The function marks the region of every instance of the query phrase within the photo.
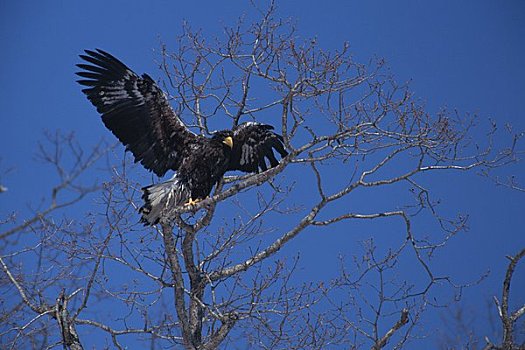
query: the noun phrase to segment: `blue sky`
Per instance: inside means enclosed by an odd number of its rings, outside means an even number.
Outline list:
[[[1,169],[14,168],[0,179],[10,190],[0,197],[2,214],[14,206],[22,208],[32,195],[41,196],[52,179],[33,162],[33,155],[44,130],[73,130],[84,144],[94,143],[102,137],[111,138],[94,109],[81,93],[74,74],[79,55],[86,48],[102,48],[112,53],[138,72],[147,72],[156,78],[162,76],[153,62],[161,40],[168,43],[180,33],[182,21],[187,20],[194,29],[201,28],[205,36],[213,36],[242,15],[253,16],[246,1],[89,1],[0,1],[0,42],[2,49],[0,71],[0,99],[3,133],[0,143]],[[356,61],[366,62],[373,57],[384,57],[399,82],[411,81],[411,87],[417,98],[425,101],[429,112],[434,113],[444,106],[466,113],[477,113],[483,118],[492,118],[500,124],[511,123],[516,130],[525,130],[523,111],[525,71],[525,4],[521,1],[445,1],[433,2],[411,1],[280,1],[277,13],[296,20],[299,35],[304,38],[317,37],[321,47],[334,50],[347,40]],[[465,302],[472,308],[483,304],[494,294],[500,294],[500,282],[506,261],[504,257],[525,246],[525,199],[524,194],[491,185],[488,180],[473,176],[454,176],[433,185],[452,211],[468,212],[470,216],[470,231],[453,240],[443,253],[441,271],[455,271],[458,278],[473,278],[490,269],[492,275],[480,286],[468,291]],[[301,252],[307,270],[322,276],[323,266],[307,263],[319,258],[329,259],[343,250],[337,240],[347,236],[344,225],[339,225],[332,238],[329,233],[300,235],[282,254]],[[525,164],[506,169],[506,174],[516,174],[525,183]],[[515,290],[525,290],[524,269],[514,283]],[[323,252],[314,249],[322,238]]]

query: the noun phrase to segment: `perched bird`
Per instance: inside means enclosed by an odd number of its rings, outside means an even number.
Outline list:
[[[105,51],[98,49],[95,51],[85,50],[86,55],[79,55],[87,64],[76,64],[82,71],[75,73],[83,78],[77,82],[86,87],[82,90],[101,115],[105,125],[133,154],[136,162],[140,162],[144,167],[161,177],[169,170],[173,170],[177,173],[169,181],[144,187],[142,197],[145,203],[140,210],[142,216],[141,221],[145,224],[153,225],[161,221],[171,220],[169,210],[177,206],[193,204],[208,197],[214,185],[218,183],[226,171],[235,170],[246,172],[257,172],[267,170],[268,166],[273,167],[279,163],[274,154],[275,149],[283,158],[288,154],[283,145],[283,138],[272,131],[274,126],[253,122],[242,123],[231,130],[216,131],[210,139],[194,133],[187,128],[171,107],[166,96],[152,78],[146,74],[139,76],[120,61]]]

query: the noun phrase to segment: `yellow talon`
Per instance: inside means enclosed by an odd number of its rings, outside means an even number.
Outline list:
[[[194,205],[202,201],[202,199],[197,199],[193,200],[191,197],[188,202],[183,205],[186,206]]]

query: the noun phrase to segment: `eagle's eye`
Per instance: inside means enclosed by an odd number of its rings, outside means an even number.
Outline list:
[[[233,148],[233,140],[231,136],[227,136],[222,142],[227,145],[231,148]]]

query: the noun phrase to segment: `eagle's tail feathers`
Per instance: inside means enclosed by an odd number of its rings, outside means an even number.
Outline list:
[[[187,185],[176,176],[165,182],[149,186],[142,188],[143,193],[142,198],[144,200],[144,204],[139,211],[142,215],[141,222],[147,225],[155,225],[161,220],[168,220],[172,219],[169,211],[187,202],[190,198],[190,192]]]

